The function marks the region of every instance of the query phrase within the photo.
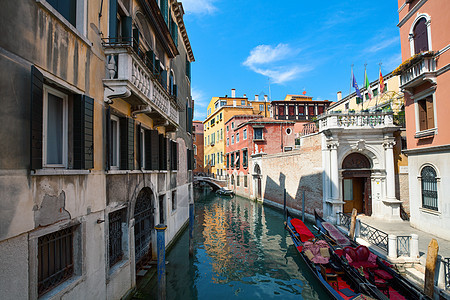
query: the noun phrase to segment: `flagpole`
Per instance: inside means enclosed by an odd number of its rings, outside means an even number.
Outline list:
[[[366,85],[366,81],[368,80],[367,77],[367,73],[366,71],[367,61],[364,65],[365,68],[364,71],[365,69],[364,74],[365,74],[364,77],[364,83],[363,83],[366,88],[366,92],[368,93],[368,89]],[[362,103],[362,107],[361,110],[363,110],[364,103],[365,99],[364,101],[365,96],[363,94],[363,98],[361,102]],[[370,84],[369,87],[370,89]]]
[[[384,91],[381,91],[381,82],[380,78],[381,72],[381,67],[382,63],[380,60],[379,67],[379,97],[378,97],[377,96],[376,103],[376,109],[378,109],[378,103],[377,105],[378,99],[379,98],[381,98],[382,92]]]
[[[353,81],[353,68],[354,64],[351,64],[351,77],[350,81],[349,96],[351,93]]]

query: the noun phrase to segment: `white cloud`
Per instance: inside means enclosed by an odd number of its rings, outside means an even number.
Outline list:
[[[300,66],[288,63],[284,65],[276,64],[273,63],[293,59],[300,51],[300,49],[293,49],[287,44],[280,43],[275,47],[268,45],[259,45],[250,51],[250,54],[242,64],[246,66],[256,73],[269,77],[272,83],[282,84],[283,83],[294,79],[299,75],[312,69],[310,66]]]
[[[365,53],[375,53],[388,47],[398,42],[399,42],[399,37],[392,37],[394,38],[384,40],[380,40],[378,39],[373,45],[369,47],[364,50]]]
[[[184,9],[187,14],[213,14],[217,9],[217,8],[214,4],[215,0],[184,0],[182,1],[183,7]]]
[[[206,97],[203,91],[200,90],[194,87],[192,87],[191,94],[192,94],[192,98],[194,101],[194,120],[202,120],[206,118],[206,109],[209,103],[209,101]]]

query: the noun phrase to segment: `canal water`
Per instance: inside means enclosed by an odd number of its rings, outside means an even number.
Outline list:
[[[284,228],[282,212],[240,197],[230,198],[222,198],[209,191],[196,191],[195,200],[194,256],[189,258],[189,235],[186,229],[167,256],[167,299],[284,299],[329,299],[298,255],[289,235]],[[157,275],[138,291],[139,299],[157,299]]]

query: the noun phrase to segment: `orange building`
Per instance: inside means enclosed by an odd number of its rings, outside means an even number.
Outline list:
[[[431,232],[445,239],[450,239],[450,212],[449,207],[450,201],[448,195],[450,191],[450,120],[447,115],[450,110],[450,103],[448,99],[450,92],[450,40],[450,19],[447,15],[450,11],[450,0],[398,0],[399,12],[399,23],[402,53],[402,64],[393,72],[400,75],[400,88],[405,92],[405,104],[407,143],[408,150],[404,151],[408,156],[409,170],[409,185],[411,225],[425,231]]]
[[[193,121],[193,140],[194,162],[194,171],[193,169],[194,174],[203,173],[204,171],[204,143],[203,139],[204,135],[203,128],[204,128],[203,123],[202,121]]]

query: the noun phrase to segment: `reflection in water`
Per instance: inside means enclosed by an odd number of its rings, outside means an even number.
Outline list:
[[[188,231],[185,232],[167,256],[167,299],[269,299],[273,298],[294,299],[328,299],[299,257],[287,233],[284,229],[282,213],[242,198],[219,198],[213,193],[197,194],[195,202],[194,257],[188,258]],[[140,290],[142,297],[156,299],[157,286],[156,278]]]

